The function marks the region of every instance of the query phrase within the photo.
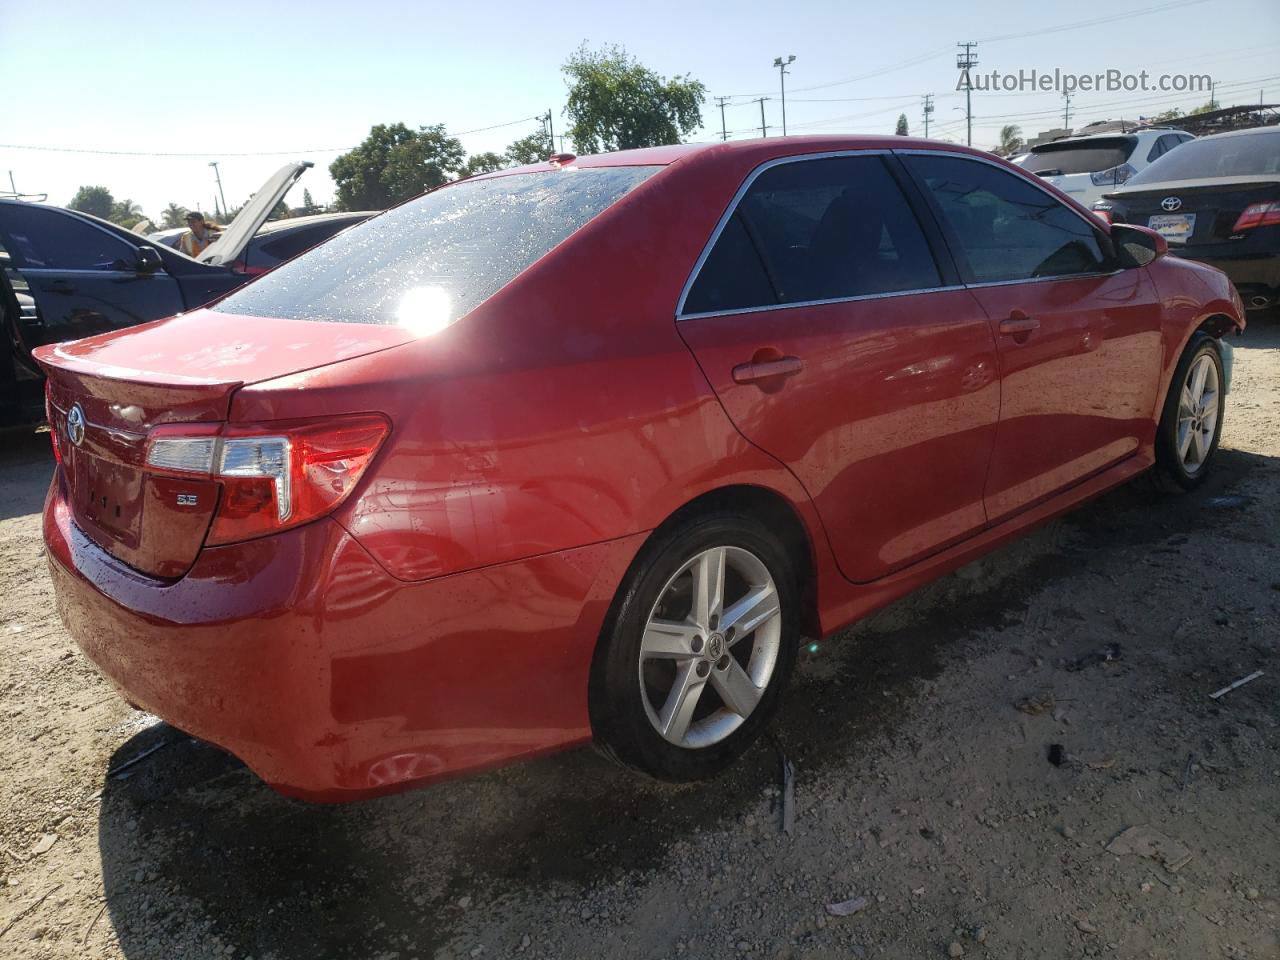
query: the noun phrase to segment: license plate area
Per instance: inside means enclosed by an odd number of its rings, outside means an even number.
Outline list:
[[[75,477],[77,513],[81,519],[125,546],[136,548],[141,527],[142,473],[137,468],[111,462],[82,451],[76,451]]]
[[[1154,215],[1149,218],[1148,227],[1163,236],[1170,243],[1186,244],[1194,232],[1196,216],[1193,212],[1186,214],[1164,214]]]

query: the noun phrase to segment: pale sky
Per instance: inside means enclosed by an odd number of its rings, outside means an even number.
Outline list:
[[[956,93],[956,41],[977,40],[978,71],[1019,69],[1212,74],[1220,104],[1280,102],[1280,2],[1269,0],[1115,0],[1107,4],[1036,4],[989,0],[947,3],[733,2],[615,4],[346,2],[81,2],[77,0],[2,0],[0,17],[0,184],[7,190],[10,171],[20,192],[48,192],[50,202],[65,204],[81,184],[103,184],[118,198],[130,197],[155,219],[168,201],[211,211],[215,187],[209,160],[219,160],[227,201],[238,205],[282,163],[298,158],[316,162],[288,198],[296,206],[306,186],[318,203],[334,195],[326,167],[340,151],[360,142],[374,123],[446,124],[451,133],[509,124],[460,136],[469,152],[496,150],[539,127],[531,118],[551,108],[558,135],[565,129],[562,61],[581,44],[620,44],[662,75],[691,74],[709,87],[700,140],[720,138],[720,114],[713,97],[733,96],[725,118],[732,137],[759,136],[760,107],[749,98],[764,95],[769,136],[782,132],[776,56],[796,55],[787,80],[788,133],[892,133],[899,113],[906,113],[912,134],[922,134],[921,94],[936,96],[931,135],[964,140],[963,95]],[[990,147],[1005,123],[1019,123],[1027,135],[1061,124],[1063,97],[1054,92],[974,94],[974,145]],[[1195,107],[1208,95],[1089,92],[1072,97],[1073,123],[1154,113],[1171,106]],[[24,149],[31,147],[199,155],[131,156]]]

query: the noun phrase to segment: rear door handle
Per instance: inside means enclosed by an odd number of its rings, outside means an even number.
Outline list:
[[[732,371],[732,377],[735,383],[746,384],[774,378],[781,378],[793,376],[802,370],[803,364],[799,357],[785,356],[774,360],[746,363],[735,366]]]
[[[1038,319],[1028,316],[1020,311],[1014,310],[1009,317],[999,322],[999,333],[1007,335],[1012,335],[1028,333],[1038,329],[1040,325]]]

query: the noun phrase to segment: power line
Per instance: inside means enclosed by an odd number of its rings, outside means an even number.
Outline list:
[[[1159,6],[1100,17],[1031,31],[981,38],[978,43],[992,43],[1069,31],[1086,27],[1099,25],[1152,14],[1206,2],[1208,0],[1176,0]]]

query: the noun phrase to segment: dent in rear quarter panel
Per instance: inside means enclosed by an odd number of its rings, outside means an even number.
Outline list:
[[[675,305],[691,268],[749,164],[716,178],[703,165],[660,172],[456,324],[439,334],[383,353],[245,388],[234,401],[232,419],[308,416],[375,410],[388,414],[394,428],[365,482],[336,516],[393,575],[409,582],[609,540],[654,528],[690,499],[719,486],[749,482],[777,489],[801,511],[816,544],[826,542],[795,479],[779,463],[748,444],[732,426],[674,325]]]
[[[1158,424],[1170,383],[1179,358],[1193,334],[1210,317],[1221,315],[1231,318],[1237,330],[1244,330],[1245,322],[1242,312],[1236,308],[1230,279],[1219,270],[1197,262],[1168,255],[1157,259],[1146,267],[1158,293],[1162,309],[1162,364],[1161,381],[1153,417]]]

